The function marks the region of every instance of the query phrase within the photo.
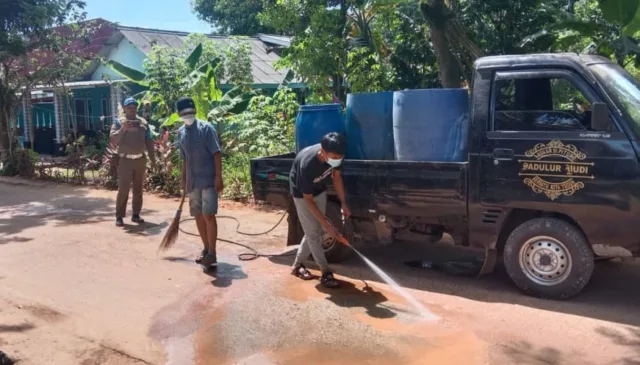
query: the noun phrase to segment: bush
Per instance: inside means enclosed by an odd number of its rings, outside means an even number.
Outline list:
[[[10,157],[2,171],[2,176],[19,176],[27,178],[31,178],[35,177],[37,165],[40,158],[38,153],[34,151],[26,149],[17,149]]]
[[[222,140],[227,153],[240,153],[249,154],[253,156],[278,154],[292,151],[294,143],[294,127],[299,105],[296,100],[296,94],[289,89],[283,89],[276,92],[273,97],[257,96],[252,99],[246,112],[228,117],[222,122],[223,126]]]
[[[234,154],[223,159],[223,178],[225,187],[223,197],[234,199],[242,199],[250,196],[252,191],[251,187],[250,166],[249,164],[250,158],[248,154]]]
[[[147,190],[165,193],[171,195],[181,195],[182,162],[178,150],[174,147],[172,142],[159,140],[155,142],[155,153],[157,162],[155,166],[148,170],[146,184]]]
[[[291,89],[281,89],[276,92],[273,97],[257,96],[252,99],[246,112],[236,115],[229,116],[222,121],[222,141],[224,154],[223,163],[223,175],[225,182],[225,197],[237,199],[245,198],[251,194],[250,159],[255,157],[280,154],[292,151],[294,146],[294,128],[299,106],[296,95]]]

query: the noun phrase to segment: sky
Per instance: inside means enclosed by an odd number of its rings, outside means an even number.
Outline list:
[[[191,0],[85,0],[86,4],[87,19],[103,18],[108,21],[119,23],[124,26],[128,26],[190,32],[211,33],[212,27],[207,23],[199,20],[196,15],[192,12],[191,4]]]

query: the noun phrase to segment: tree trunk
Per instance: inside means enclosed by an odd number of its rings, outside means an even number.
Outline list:
[[[6,113],[2,112],[0,115],[0,161],[5,163],[9,160],[11,153],[11,146],[9,138],[9,121],[6,117]]]
[[[450,42],[447,36],[446,28],[446,24],[450,15],[444,0],[423,0],[420,4],[420,10],[429,27],[430,36],[438,62],[439,70],[439,76],[443,88],[459,88],[461,84],[462,73],[459,62],[452,50]]]
[[[438,26],[429,24],[431,39],[438,62],[440,80],[443,88],[459,88],[460,86],[462,75],[458,60],[451,50],[448,39],[446,35],[445,29]]]

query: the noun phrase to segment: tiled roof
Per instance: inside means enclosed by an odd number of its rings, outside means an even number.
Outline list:
[[[248,39],[251,42],[252,50],[251,60],[254,83],[259,84],[280,84],[284,79],[288,71],[287,69],[278,70],[274,70],[273,63],[279,59],[279,56],[273,52],[266,52],[270,46],[268,39],[261,40],[259,37],[252,37]],[[154,45],[162,45],[174,48],[178,48],[183,47],[185,41],[190,33],[173,31],[117,26],[117,28],[121,33],[125,37],[140,50],[147,55]],[[214,35],[207,35],[211,40],[223,44],[227,42],[230,37]],[[281,44],[272,43],[277,46]]]

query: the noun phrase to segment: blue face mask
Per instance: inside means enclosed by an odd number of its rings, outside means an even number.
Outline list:
[[[342,163],[343,159],[335,159],[327,158],[327,162],[331,167],[335,168],[339,167]]]

